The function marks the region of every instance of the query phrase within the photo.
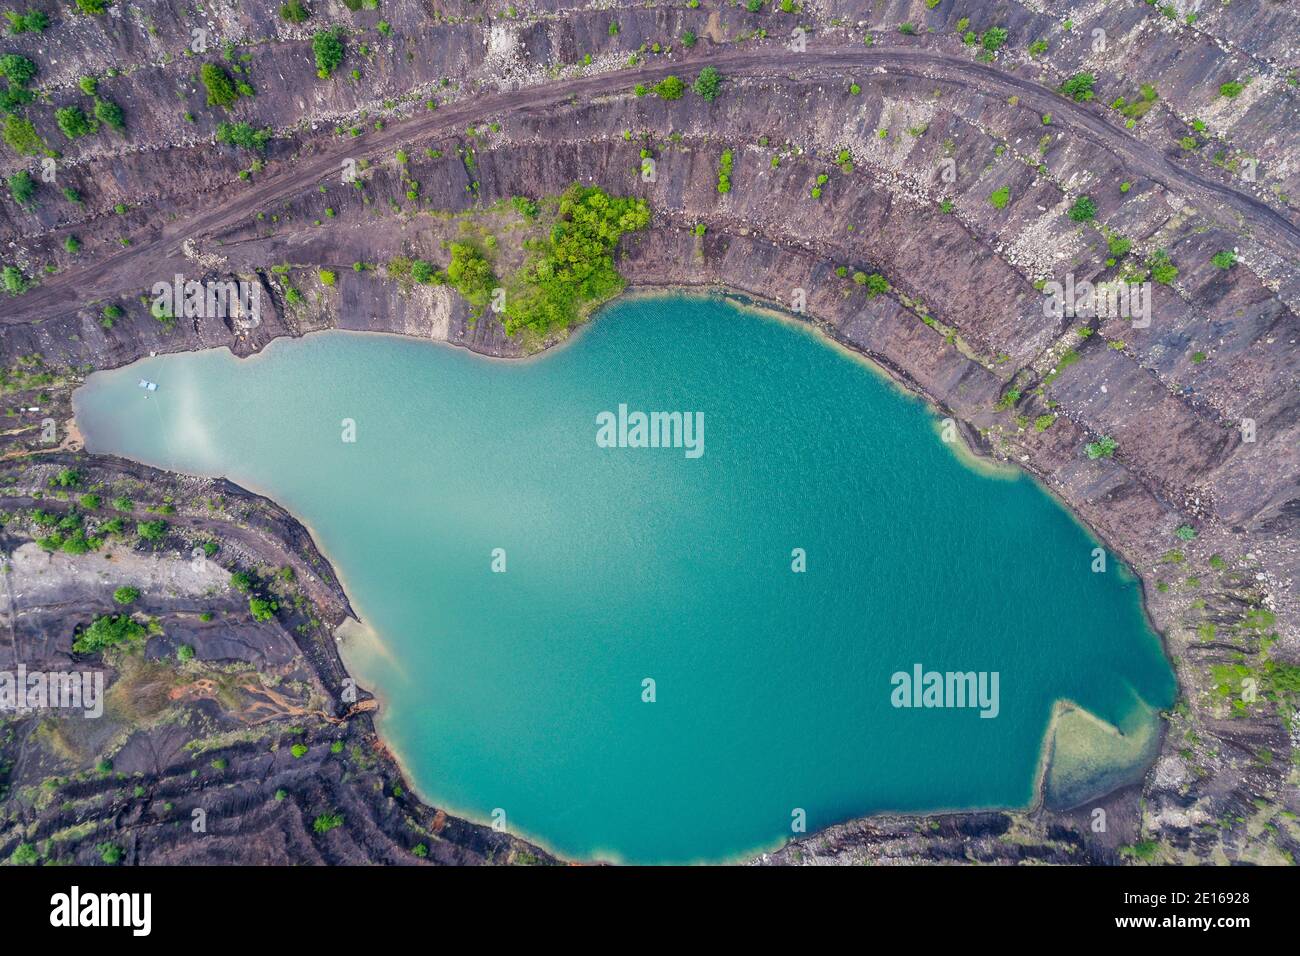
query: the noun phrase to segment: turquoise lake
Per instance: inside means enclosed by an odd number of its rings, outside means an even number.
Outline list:
[[[432,342],[335,331],[275,342],[251,360],[220,351],[157,357],[93,376],[75,397],[87,448],[183,472],[223,476],[272,497],[303,520],[336,568],[371,635],[344,644],[346,663],[383,700],[380,728],[426,800],[485,823],[499,807],[510,829],[570,858],[650,862],[723,861],[780,843],[800,809],[810,831],[869,812],[1029,805],[1055,701],[1070,700],[1106,724],[1115,741],[1152,739],[1153,709],[1172,704],[1176,686],[1157,637],[1144,621],[1137,584],[1111,559],[1107,574],[1091,574],[1093,538],[1033,480],[975,470],[939,439],[934,411],[809,330],[710,298],[655,297],[617,302],[565,346],[524,362],[495,361]],[[597,415],[628,409],[703,413],[704,453],[692,459],[680,448],[599,447]],[[966,707],[893,707],[891,675],[926,669],[999,674],[997,717]],[[356,422],[356,442],[342,441],[343,419]],[[794,548],[806,553],[806,572],[792,571]],[[505,550],[506,572],[492,571],[494,549]],[[142,377],[160,384],[148,397],[136,384]],[[654,680],[654,702],[643,702],[644,679]]]

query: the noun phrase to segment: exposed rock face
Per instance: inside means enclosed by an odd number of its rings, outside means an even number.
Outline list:
[[[59,709],[6,713],[0,748],[0,858],[26,845],[50,862],[95,863],[114,847],[124,863],[417,863],[548,862],[549,855],[506,834],[459,820],[426,806],[408,791],[395,761],[375,734],[371,717],[375,701],[351,684],[337,655],[332,629],[351,612],[337,580],[301,525],[271,502],[224,482],[175,477],[123,460],[67,455],[42,455],[39,464],[7,464],[4,588],[0,592],[0,670],[54,673],[99,672],[107,689],[101,715],[89,720]],[[132,520],[166,515],[167,537],[152,548],[111,533],[94,555],[47,554],[18,527],[31,506],[61,516],[119,510],[108,501],[130,495]],[[73,650],[74,637],[95,617],[120,613],[149,622],[148,642],[137,652],[97,656]],[[277,569],[267,593],[281,605],[277,617],[260,622],[249,617],[247,595],[228,585],[232,569]],[[80,488],[100,488],[101,507],[90,508],[41,493],[65,468],[78,470]],[[128,608],[115,603],[114,590],[128,584],[142,593]],[[221,547],[209,560],[201,544],[218,541]],[[321,830],[318,820],[338,816],[339,825]]]
[[[797,841],[770,861],[882,859],[1108,861],[1134,858],[1273,861],[1293,858],[1297,844],[1296,691],[1285,668],[1300,659],[1300,581],[1296,580],[1300,419],[1296,312],[1300,304],[1300,16],[1289,3],[1230,4],[1174,19],[1145,4],[998,5],[816,3],[795,17],[767,8],[534,7],[521,16],[485,18],[475,4],[451,4],[434,16],[407,0],[348,15],[348,54],[334,81],[315,80],[309,33],[330,21],[324,9],[299,28],[264,10],[232,10],[202,25],[184,9],[144,27],[86,18],[7,44],[42,64],[37,82],[58,106],[77,100],[76,77],[128,61],[139,65],[99,87],[128,110],[128,134],[67,142],[56,182],[82,193],[77,206],[42,185],[35,210],[0,203],[1,258],[34,278],[46,262],[60,270],[2,306],[5,365],[39,353],[54,385],[14,378],[17,429],[6,442],[37,452],[42,417],[66,418],[66,392],[86,369],[121,365],[148,353],[223,346],[250,355],[275,337],[334,327],[419,335],[510,358],[538,345],[507,336],[491,313],[477,321],[450,288],[395,283],[380,266],[401,255],[446,264],[445,244],[470,222],[501,237],[500,257],[514,256],[501,199],[559,193],[575,180],[648,199],[652,228],[623,239],[619,268],[632,285],[716,288],[794,310],[834,339],[869,356],[952,418],[978,452],[1014,462],[1039,478],[1142,576],[1149,612],[1173,660],[1185,698],[1169,717],[1163,752],[1143,786],[1081,809],[862,821]],[[248,330],[224,315],[157,323],[137,300],[178,273],[189,279],[243,277],[263,290],[260,324]],[[1110,282],[1149,274],[1150,321],[1045,311],[1044,282]],[[258,91],[224,113],[207,107],[192,75],[200,60],[236,65]],[[690,80],[708,63],[725,76],[720,98],[667,100],[635,91],[674,73]],[[224,118],[271,126],[278,134],[246,181],[251,155],[209,139]],[[211,50],[233,40],[233,55],[165,59],[198,25],[211,30]],[[1079,102],[1055,92],[1068,76],[1094,74],[1094,97]],[[1009,31],[1005,48],[979,59],[980,34],[997,25]],[[46,142],[63,141],[48,109],[30,111]],[[729,192],[717,190],[722,151],[733,152]],[[855,280],[856,274],[885,276],[887,294]],[[1095,217],[1070,217],[1081,196],[1093,200]],[[1110,809],[1106,832],[1091,827],[1096,807]],[[102,310],[116,304],[126,315],[105,328]],[[310,666],[339,676],[327,654]]]

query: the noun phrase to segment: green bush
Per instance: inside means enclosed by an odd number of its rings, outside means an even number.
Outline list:
[[[734,159],[732,151],[728,149],[723,151],[720,160],[717,187],[718,194],[726,194],[730,192],[731,188],[731,175],[734,165]]]
[[[125,122],[123,110],[114,101],[96,98],[93,111],[95,119],[112,129],[119,132],[125,129]]]
[[[328,79],[344,58],[344,47],[340,36],[341,30],[337,28],[329,31],[319,31],[313,36],[312,43],[318,77],[322,79]]]
[[[1089,443],[1084,447],[1088,458],[1094,460],[1112,457],[1117,447],[1117,442],[1109,436],[1103,436],[1096,442]]]
[[[1097,209],[1095,201],[1085,195],[1080,195],[1070,209],[1068,214],[1070,219],[1077,222],[1086,222],[1096,217]]]
[[[279,8],[279,15],[285,20],[292,23],[301,23],[306,21],[310,15],[309,11],[300,0],[289,0]]]
[[[45,150],[45,145],[31,121],[16,115],[9,115],[5,117],[0,136],[8,147],[20,156],[38,155]]]
[[[674,75],[669,75],[652,87],[653,93],[665,100],[679,100],[685,92],[685,84],[680,78]]]
[[[80,654],[90,654],[142,638],[145,634],[145,628],[126,614],[115,616],[102,615],[95,618],[90,625],[78,634],[72,645],[73,651]]]
[[[994,53],[1005,44],[1008,38],[1008,31],[1000,27],[991,27],[983,33],[981,40],[981,44],[984,49],[990,53]]]
[[[26,88],[35,76],[38,69],[36,64],[28,58],[19,54],[6,54],[0,57],[0,76],[6,79],[11,87]]]
[[[24,33],[42,33],[48,26],[48,17],[44,12],[36,10],[29,10],[24,14],[20,14],[15,11],[8,11],[4,14],[9,23],[9,31],[11,35],[18,35]]]
[[[246,122],[241,122],[232,124],[223,122],[219,124],[216,137],[218,142],[236,146],[255,152],[263,152],[273,133],[270,128],[257,129]]]
[[[238,101],[240,96],[239,92],[230,76],[222,66],[211,63],[204,63],[200,69],[200,80],[207,93],[207,105],[228,108]]]
[[[116,603],[124,605],[129,605],[135,602],[141,596],[141,592],[137,588],[129,586],[123,586],[116,589],[113,594],[113,598]]]
[[[7,183],[11,196],[15,202],[22,206],[27,207],[33,205],[36,184],[28,171],[24,169],[16,172],[7,178]]]
[[[1059,87],[1058,92],[1079,102],[1090,101],[1094,96],[1093,88],[1096,82],[1095,75],[1085,72],[1081,72],[1070,77]]]
[[[9,862],[13,865],[33,865],[38,861],[39,856],[33,844],[29,843],[22,843],[17,846],[11,855]]]
[[[344,821],[343,815],[335,813],[317,815],[313,822],[313,830],[318,834],[323,834],[342,825]]]
[[[1005,208],[1009,204],[1010,194],[1009,187],[1004,186],[993,192],[988,198],[991,205],[1000,210]]]
[[[540,334],[568,328],[589,304],[608,298],[622,289],[623,281],[614,265],[613,252],[623,234],[644,228],[649,222],[649,208],[644,200],[627,197],[611,197],[598,187],[584,187],[576,183],[560,197],[558,215],[546,240],[532,244],[529,257],[513,283],[502,318],[507,334],[514,335],[524,328]]]
[[[447,281],[477,310],[481,310],[488,302],[492,291],[498,284],[487,256],[476,246],[467,242],[457,242],[450,245],[451,258],[446,271]],[[414,277],[414,265],[412,271]]]
[[[26,291],[30,286],[30,281],[16,266],[6,265],[0,271],[0,284],[9,295],[18,295]]]
[[[151,542],[160,542],[165,536],[168,526],[166,522],[162,520],[152,520],[154,521],[140,522],[137,523],[137,533],[141,539]]]
[[[1169,285],[1178,276],[1179,270],[1173,263],[1167,251],[1163,249],[1157,249],[1152,255],[1147,264],[1153,280],[1159,283]]]
[[[124,854],[121,848],[113,844],[101,844],[97,848],[100,853],[101,859],[106,865],[117,865],[123,858]],[[94,0],[77,0],[79,6],[84,3],[89,3]]]
[[[712,102],[720,93],[722,75],[713,67],[705,67],[698,76],[693,86],[693,91],[708,102]]]
[[[256,622],[267,622],[273,619],[278,608],[278,603],[274,600],[256,597],[252,597],[249,601],[249,611]]]
[[[55,111],[56,122],[59,128],[70,141],[92,133],[96,131],[99,123],[89,116],[79,106],[73,105],[60,108]]]
[[[1235,265],[1237,260],[1235,252],[1229,250],[1225,250],[1217,253],[1213,256],[1211,261],[1217,268],[1226,270],[1231,268]]]

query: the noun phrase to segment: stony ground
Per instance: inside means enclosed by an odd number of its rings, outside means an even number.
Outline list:
[[[719,290],[793,310],[929,399],[979,453],[1013,462],[1037,476],[1142,577],[1149,615],[1163,635],[1183,691],[1146,782],[1077,809],[862,821],[802,839],[764,860],[1293,861],[1297,845],[1297,664],[1300,660],[1297,326],[1300,284],[1300,13],[1288,2],[1172,4],[892,0],[757,6],[704,0],[675,4],[380,3],[308,3],[309,19],[291,24],[272,5],[116,6],[90,17],[41,1],[52,25],[0,41],[39,66],[24,115],[58,157],[0,152],[0,172],[29,171],[37,186],[27,205],[0,198],[0,264],[15,267],[31,287],[0,304],[13,565],[32,568],[33,454],[76,447],[65,427],[70,389],[88,372],[149,354],[223,345],[247,355],[275,337],[337,326],[434,337],[494,355],[519,356],[557,340],[507,336],[491,314],[476,322],[453,289],[405,282],[391,265],[403,256],[446,265],[449,239],[492,236],[500,270],[517,266],[524,227],[509,198],[554,196],[576,180],[649,201],[651,227],[623,239],[618,267],[631,284]],[[141,296],[179,272],[187,278],[244,278],[264,291],[261,323],[250,330],[230,315],[155,321]],[[1044,283],[1141,276],[1153,278],[1149,326],[1121,318],[1045,314]],[[68,139],[56,124],[56,108],[94,102],[77,84],[85,75],[125,111],[127,129]],[[252,541],[226,523],[246,562],[272,569],[311,543],[286,519]],[[242,637],[212,648],[212,664],[268,674],[272,649]],[[641,90],[675,74],[690,84],[708,64],[723,74],[720,96],[669,99]],[[209,63],[252,88],[229,107],[209,106],[197,72]],[[198,643],[204,629],[159,605],[164,637],[147,642],[146,661],[172,654],[175,633]],[[339,26],[346,54],[330,80],[316,77],[311,35]],[[343,678],[326,639],[296,642],[303,666],[327,686]],[[262,153],[214,142],[221,122],[272,130]],[[62,570],[104,603],[110,578],[71,567],[106,562],[94,553]],[[77,457],[75,468],[102,469],[105,485],[130,479],[132,466]],[[1096,78],[1091,99],[1057,92],[1080,72]],[[1031,582],[1009,582],[1008,600],[1042,600]],[[35,819],[23,803],[1,855]],[[217,519],[181,507],[194,535]],[[346,599],[320,591],[302,600],[325,610]],[[729,191],[718,190],[724,151],[730,151]],[[1105,833],[1092,828],[1096,808],[1108,810]],[[1069,216],[1085,195],[1096,215]],[[853,279],[883,276],[884,294]],[[342,826],[308,841],[341,839]]]

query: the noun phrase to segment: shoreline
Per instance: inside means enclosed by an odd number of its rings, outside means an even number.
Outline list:
[[[740,312],[761,320],[776,321],[798,330],[866,368],[889,383],[898,393],[923,404],[932,415],[947,410],[923,389],[913,388],[885,363],[869,353],[841,341],[813,318],[802,318],[770,304],[728,291],[724,286],[640,285],[630,286],[595,309],[590,316],[562,339],[527,355],[516,357],[487,355],[458,342],[377,330],[318,329],[300,336],[284,335],[273,338],[261,349],[247,356],[238,356],[227,346],[215,346],[212,351],[224,351],[238,361],[259,357],[278,339],[304,339],[327,331],[355,335],[382,335],[458,348],[479,358],[511,363],[537,360],[579,338],[606,310],[623,302],[683,296],[722,300]],[[938,818],[985,812],[1034,813],[1045,808],[1047,783],[1061,717],[1069,711],[1080,711],[1107,728],[1114,726],[1064,697],[1054,702],[1041,739],[1028,803],[1024,806],[946,807],[907,811],[879,809],[864,815],[851,816],[794,838],[805,839],[851,821],[888,817]],[[275,502],[303,526],[329,566],[346,598],[351,615],[332,630],[336,650],[347,674],[358,677],[365,676],[354,657],[347,659],[348,634],[341,634],[349,621],[372,637],[376,647],[388,653],[381,636],[367,622],[355,603],[337,563],[321,544],[317,530],[300,515],[251,483],[237,482],[251,492]],[[1110,546],[1034,473],[1012,461],[1002,465],[982,453],[964,427],[958,429],[961,441],[941,443],[960,446],[952,451],[961,463],[985,477],[1011,481],[1028,474],[1092,539],[1118,556],[1119,552]],[[428,800],[411,773],[407,762],[385,733],[383,742],[411,787],[424,802],[473,823],[491,826],[476,814],[468,814],[444,802]],[[1161,652],[1171,669],[1178,697],[1184,691],[1169,656],[1165,635],[1153,624],[1140,574],[1125,560],[1138,585],[1143,619],[1160,644]],[[775,842],[720,859],[699,858],[691,864],[724,865],[748,861],[792,843],[791,837],[785,835]],[[557,856],[555,849],[546,841],[510,827],[506,832]],[[381,706],[376,722],[382,727],[386,719],[386,696],[368,686],[366,690]],[[617,853],[571,860],[591,864],[620,864]],[[1133,781],[1112,786],[1086,799],[1098,801],[1133,785]],[[1156,757],[1166,729],[1157,708],[1150,708],[1157,723]],[[1134,777],[1139,782],[1151,772],[1154,758]],[[114,368],[123,368],[158,356],[147,356]],[[230,480],[227,475],[206,476]],[[74,387],[74,395],[85,385]]]

